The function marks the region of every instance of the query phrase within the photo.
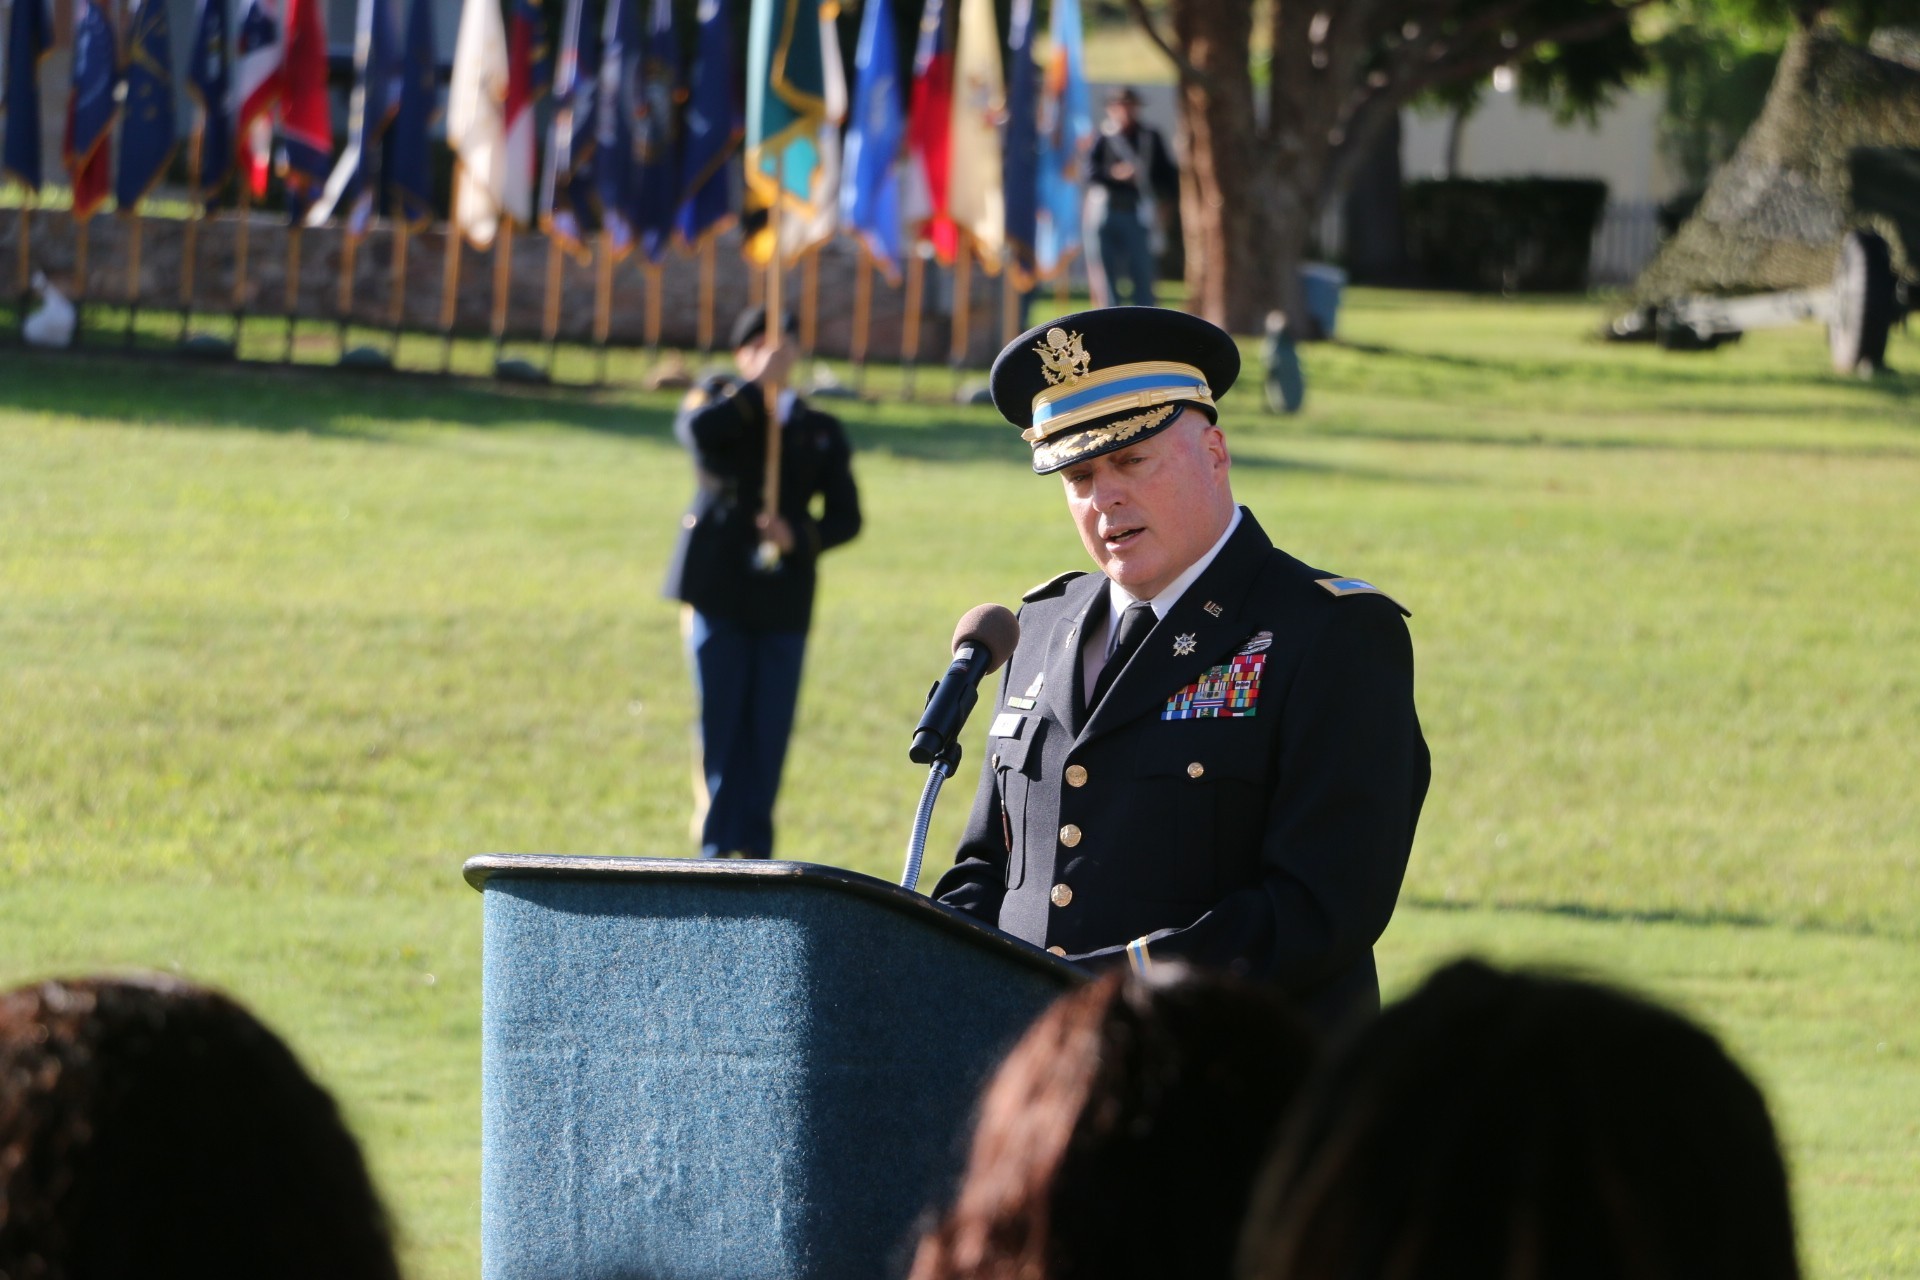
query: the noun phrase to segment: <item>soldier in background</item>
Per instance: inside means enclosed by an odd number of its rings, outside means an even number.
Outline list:
[[[1138,118],[1139,96],[1130,88],[1121,88],[1109,97],[1100,135],[1087,156],[1087,176],[1102,287],[1096,290],[1095,304],[1154,306],[1157,258],[1164,241],[1161,204],[1178,196],[1178,172],[1163,136]]]
[[[813,409],[787,386],[795,358],[790,314],[778,334],[770,334],[766,309],[757,306],[741,314],[731,336],[738,377],[711,377],[689,395],[676,422],[676,435],[693,457],[697,485],[668,574],[664,595],[684,602],[683,622],[695,681],[699,735],[695,819],[702,857],[769,858],[774,844],[773,811],[797,702],[820,555],[858,535],[862,520],[849,443],[838,419]],[[763,511],[769,385],[783,388],[778,397],[781,449],[778,511]]]

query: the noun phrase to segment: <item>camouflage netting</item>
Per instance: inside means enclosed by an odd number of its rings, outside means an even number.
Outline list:
[[[1920,69],[1881,56],[1829,34],[1800,32],[1788,43],[1762,113],[1731,159],[1715,174],[1697,210],[1644,270],[1631,291],[1634,304],[1650,304],[1692,293],[1743,294],[1820,285],[1831,279],[1841,238],[1853,226],[1872,226],[1893,244],[1895,270],[1913,276],[1920,244],[1903,241],[1892,219],[1860,207],[1853,194],[1853,161],[1857,148],[1920,149]]]

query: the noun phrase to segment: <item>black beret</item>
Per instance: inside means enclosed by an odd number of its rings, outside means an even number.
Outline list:
[[[1168,427],[1185,405],[1195,407],[1217,422],[1216,400],[1233,385],[1241,365],[1239,349],[1227,333],[1203,319],[1175,310],[1150,307],[1111,307],[1066,315],[1029,330],[999,353],[990,376],[992,397],[1001,414],[1034,446],[1033,471],[1046,474],[1152,436]]]
[[[738,316],[732,328],[730,348],[736,350],[761,338],[767,331],[767,314],[765,306],[755,305],[743,310]],[[792,312],[783,310],[784,322],[782,328],[785,335],[792,336],[796,331],[796,321]]]

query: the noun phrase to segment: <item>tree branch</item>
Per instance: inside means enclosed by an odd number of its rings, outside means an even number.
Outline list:
[[[1492,72],[1495,68],[1523,57],[1532,49],[1549,42],[1567,43],[1590,38],[1630,19],[1632,13],[1656,0],[1622,0],[1620,4],[1577,20],[1524,34],[1513,47],[1483,41],[1464,47],[1458,37],[1438,36],[1395,52],[1394,67],[1386,76],[1360,83],[1342,118],[1350,122],[1379,103],[1397,109],[1413,98],[1440,86]],[[1474,25],[1477,30],[1491,30],[1483,18]],[[1498,11],[1506,14],[1524,6],[1517,3]]]
[[[1163,34],[1146,8],[1143,0],[1127,0],[1128,8],[1137,24],[1159,50],[1171,61],[1183,82],[1192,83],[1203,80],[1201,74],[1188,60]]]

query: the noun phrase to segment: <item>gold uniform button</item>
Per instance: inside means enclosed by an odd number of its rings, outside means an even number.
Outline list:
[[[1066,954],[1063,947],[1058,945],[1054,945],[1047,948],[1048,953],[1063,958]]]
[[[1205,772],[1205,766],[1200,762],[1196,761],[1191,763],[1187,767],[1187,773],[1190,778],[1197,779],[1203,776]]]
[[[1083,766],[1075,764],[1068,767],[1065,772],[1065,779],[1069,785],[1076,788],[1083,787],[1088,779],[1088,772]]]
[[[1060,842],[1068,848],[1076,847],[1080,843],[1082,836],[1082,831],[1077,825],[1069,823],[1062,827],[1059,834]]]
[[[1073,899],[1073,892],[1070,886],[1064,883],[1054,885],[1050,893],[1050,900],[1054,906],[1063,908],[1069,905]]]

